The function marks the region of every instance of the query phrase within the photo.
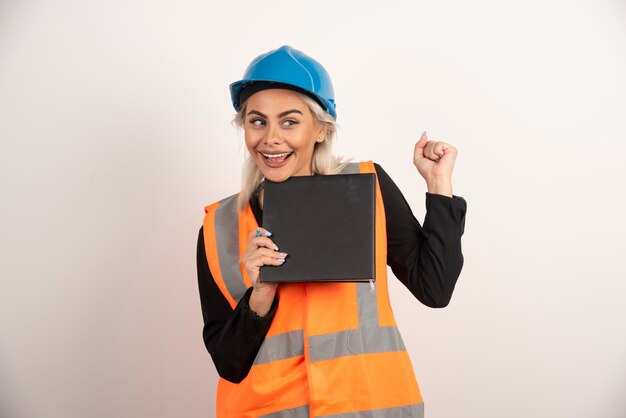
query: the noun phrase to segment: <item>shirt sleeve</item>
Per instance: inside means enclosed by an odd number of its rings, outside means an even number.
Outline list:
[[[198,282],[202,313],[204,322],[203,333],[204,343],[212,358],[219,375],[223,378],[234,383],[238,383],[246,377],[250,370],[276,312],[278,301],[276,296],[267,316],[260,317],[249,308],[249,299],[253,288],[247,290],[233,310],[230,305],[219,289],[213,278],[207,263],[204,241],[203,227],[201,228],[198,239],[197,250],[197,262]]]
[[[466,201],[460,196],[449,197],[441,195],[426,193],[426,213],[423,226],[416,219],[400,190],[379,164],[375,165],[385,209],[388,251],[387,262],[394,274],[412,293],[418,300],[427,306],[435,308],[446,307],[449,303],[464,262],[461,246],[461,237],[464,232],[466,208]]]

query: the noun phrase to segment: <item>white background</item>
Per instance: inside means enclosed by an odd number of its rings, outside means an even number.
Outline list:
[[[626,4],[622,1],[563,0],[497,1],[187,1],[5,1],[0,2],[0,410],[2,418],[213,417],[217,375],[201,338],[202,322],[196,279],[195,245],[205,205],[237,191],[244,152],[241,135],[230,124],[233,113],[227,88],[255,56],[288,43],[323,62],[335,81],[340,129],[336,152],[358,160],[372,159],[382,165],[400,186],[419,220],[423,221],[425,184],[411,164],[413,145],[423,130],[459,148],[453,191],[467,199],[468,209],[463,246],[466,262],[450,306],[438,311],[421,306],[397,281],[392,280],[392,302],[423,392],[428,418],[626,417],[626,290],[624,269],[626,120]]]

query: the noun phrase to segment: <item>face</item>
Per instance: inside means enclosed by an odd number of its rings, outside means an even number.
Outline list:
[[[294,91],[282,89],[268,89],[256,93],[249,98],[246,105],[244,119],[245,141],[250,154],[266,179],[275,182],[282,182],[292,176],[302,176],[311,175],[311,165],[313,150],[316,142],[323,142],[325,135],[325,129],[318,125],[306,103]]]

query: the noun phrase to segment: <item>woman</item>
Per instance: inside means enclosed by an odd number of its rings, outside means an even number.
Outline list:
[[[250,155],[245,166],[242,191],[205,208],[206,215],[198,240],[198,277],[204,324],[203,339],[221,377],[218,387],[217,417],[423,417],[423,402],[409,358],[396,327],[387,294],[386,265],[390,266],[395,274],[421,302],[430,307],[443,307],[448,304],[463,263],[461,245],[466,207],[464,199],[452,195],[451,177],[457,152],[455,148],[443,142],[429,141],[425,132],[416,144],[413,162],[429,188],[426,197],[427,215],[423,227],[418,223],[400,191],[381,167],[373,163],[347,164],[334,158],[329,151],[335,134],[336,111],[332,83],[325,69],[314,59],[286,45],[256,58],[247,69],[243,79],[230,85],[233,104],[238,113],[235,120],[244,129],[246,145]],[[288,257],[271,239],[271,232],[262,228],[263,180],[283,181],[292,176],[328,175],[342,172],[376,173],[378,187],[376,207],[376,287],[366,283],[308,283],[272,284],[258,282],[260,268],[265,265],[281,266]]]

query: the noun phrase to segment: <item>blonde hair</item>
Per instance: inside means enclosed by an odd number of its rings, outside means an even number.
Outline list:
[[[323,141],[315,143],[311,163],[311,172],[314,174],[325,175],[339,173],[350,161],[341,157],[334,156],[332,153],[332,144],[336,136],[337,129],[337,125],[334,119],[322,108],[320,104],[310,97],[302,93],[296,92],[297,95],[306,103],[310,110],[316,123],[320,126],[325,128],[325,137]],[[260,186],[264,178],[261,171],[256,164],[252,157],[248,155],[244,163],[242,177],[242,187],[238,199],[238,207],[240,211],[245,210],[252,195],[260,190]],[[247,103],[243,102],[240,111],[234,116],[233,123],[240,128],[243,128]]]

